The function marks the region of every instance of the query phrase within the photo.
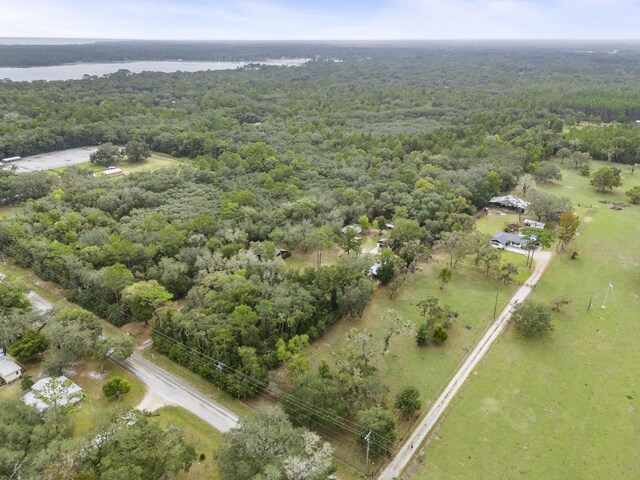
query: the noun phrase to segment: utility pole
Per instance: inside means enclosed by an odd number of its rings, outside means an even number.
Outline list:
[[[609,292],[609,291],[613,289],[612,281],[610,281],[608,286],[603,300],[603,304],[601,306],[602,310],[606,308],[606,303]]]
[[[499,292],[496,292],[495,304],[494,305],[493,319],[495,320],[497,312],[498,298],[498,296]]]
[[[369,462],[370,442],[370,438],[372,431],[370,430],[366,436],[364,438],[367,443],[366,456],[366,476],[368,479],[370,475],[369,470]]]
[[[587,309],[587,311],[591,311],[589,310],[591,309],[594,297],[594,293],[592,292]]]

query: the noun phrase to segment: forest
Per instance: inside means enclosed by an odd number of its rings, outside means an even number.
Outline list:
[[[3,80],[0,90],[0,157],[103,144],[136,145],[186,159],[177,167],[113,178],[97,177],[82,167],[25,174],[0,170],[0,199],[3,205],[18,207],[0,223],[0,250],[20,265],[63,287],[70,300],[118,326],[137,321],[151,328],[155,348],[238,398],[253,397],[268,381],[270,372],[283,363],[305,373],[301,349],[321,336],[334,323],[361,315],[370,301],[377,283],[386,283],[399,272],[413,272],[419,259],[458,234],[472,232],[475,218],[491,197],[508,191],[528,175],[542,181],[557,178],[558,169],[547,161],[556,155],[578,170],[591,158],[635,165],[639,149],[640,88],[637,83],[639,49],[626,48],[613,55],[602,49],[589,55],[568,47],[465,47],[442,45],[392,47],[307,45],[287,52],[315,59],[302,67],[252,67],[231,71],[161,74],[120,71],[108,76],[72,81],[20,83]],[[347,398],[347,402],[322,405],[339,416],[375,418],[384,401],[384,387],[376,383],[366,357],[357,354],[368,342],[366,335],[352,332],[352,349],[338,353],[335,367],[323,364],[318,376],[296,376],[295,393],[313,404]],[[372,231],[392,228],[378,279],[369,275],[373,260],[360,252],[354,230],[343,227],[356,224]],[[247,46],[214,49],[215,58],[266,58],[281,48],[273,45],[250,52]],[[287,250],[316,252],[316,267],[291,268],[280,255]],[[536,216],[547,221],[568,206],[545,203],[545,194],[530,192]],[[58,46],[59,59],[82,60],[82,53],[102,46]],[[336,244],[345,252],[336,263],[322,265],[322,251]],[[154,55],[154,44],[132,46],[128,58]],[[0,47],[0,58],[6,65],[19,48]],[[38,56],[38,47],[26,47],[25,62]],[[118,46],[110,45],[104,59],[117,59]],[[356,372],[363,376],[361,385],[349,384]],[[299,405],[284,402],[287,410],[295,412]]]

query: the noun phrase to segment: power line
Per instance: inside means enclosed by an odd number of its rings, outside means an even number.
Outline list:
[[[363,433],[357,429],[357,424],[318,407],[257,379],[235,369],[216,359],[178,341],[174,338],[144,324],[145,329],[150,330],[152,334],[160,335],[169,341],[182,347],[186,353],[199,360],[207,360],[215,363],[216,367],[229,374],[240,375],[251,385],[258,388],[258,394],[265,392],[276,400],[293,403],[297,407],[333,425],[359,437]],[[135,319],[119,306],[111,304],[92,294],[86,293],[84,294],[109,308],[114,309],[133,322],[137,323]],[[378,440],[371,439],[371,443],[391,454],[398,448],[398,444],[393,442],[391,450]],[[45,268],[48,275],[57,280],[62,285],[68,281],[60,277],[57,273]],[[24,256],[14,251],[12,256],[18,258],[25,264],[31,263]],[[13,250],[13,245],[1,240],[0,244]],[[340,434],[325,424],[325,428],[339,435]],[[372,432],[374,436],[381,437],[376,432]],[[347,426],[345,422],[352,425]]]

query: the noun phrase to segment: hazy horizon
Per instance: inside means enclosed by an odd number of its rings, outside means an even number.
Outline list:
[[[636,19],[640,18],[640,2],[632,0],[333,0],[298,2],[291,0],[245,0],[230,2],[218,0],[114,0],[107,5],[77,0],[25,0],[18,2],[1,1],[0,29],[6,38],[50,38],[115,40],[258,41],[338,41],[447,40],[636,40],[639,36]]]

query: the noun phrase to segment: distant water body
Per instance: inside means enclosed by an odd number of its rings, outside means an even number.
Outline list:
[[[231,70],[251,64],[259,63],[263,65],[288,66],[299,66],[309,61],[309,59],[295,58],[293,59],[270,59],[258,61],[227,61],[205,62],[177,61],[145,61],[102,63],[84,63],[50,66],[10,68],[0,68],[0,79],[9,79],[13,81],[25,81],[30,82],[40,80],[48,81],[82,79],[85,75],[94,76],[101,76],[113,73],[123,69],[137,74],[145,71],[170,73],[179,71],[190,72],[213,70]]]
[[[21,37],[0,37],[0,45],[69,45],[90,44],[101,40],[95,39],[65,38],[53,38]]]

